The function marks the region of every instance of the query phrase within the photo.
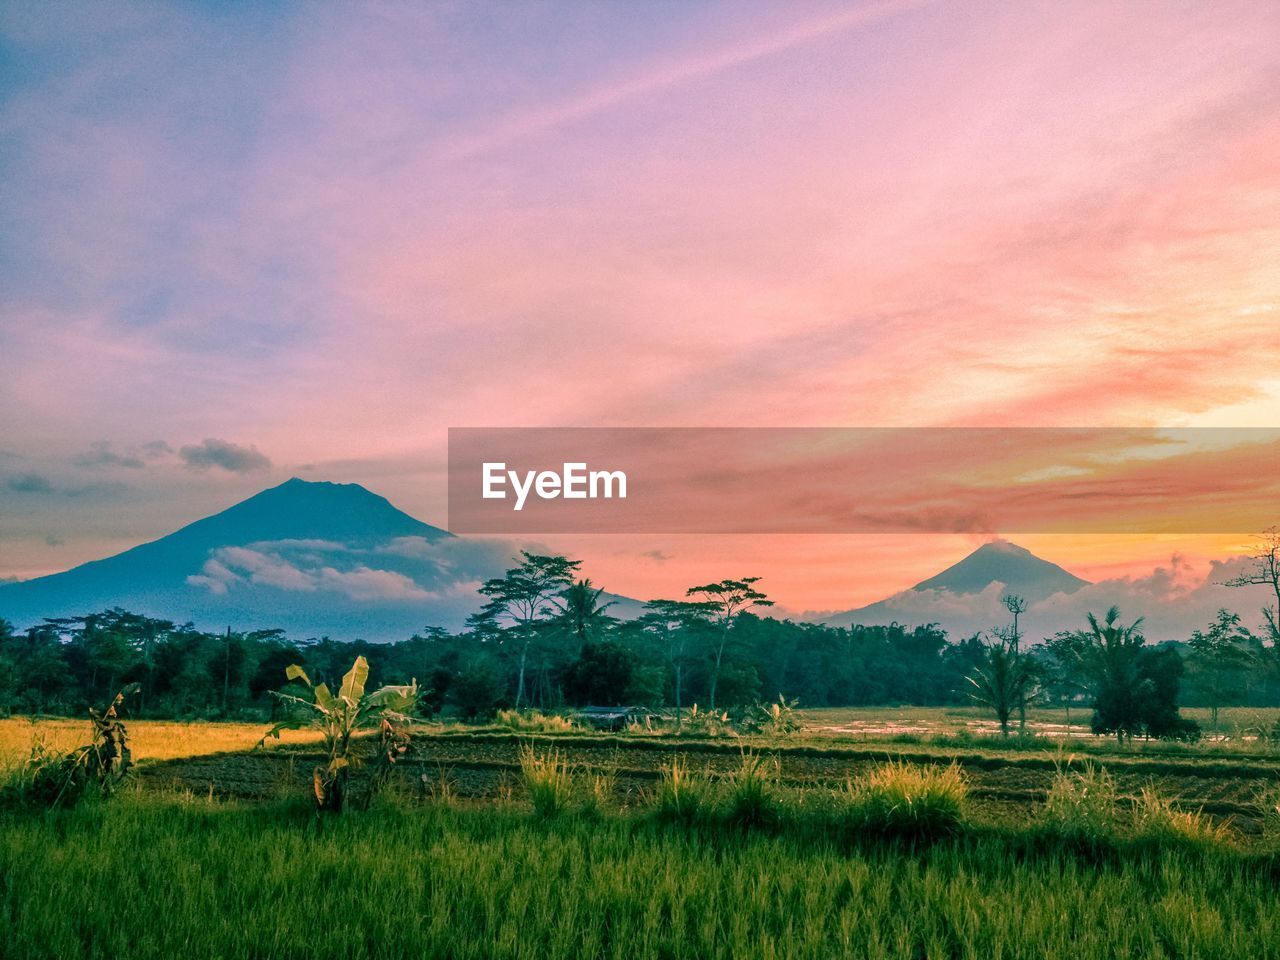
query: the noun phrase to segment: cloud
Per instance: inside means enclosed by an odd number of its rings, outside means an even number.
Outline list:
[[[244,587],[261,586],[292,592],[330,592],[357,602],[417,602],[474,597],[476,590],[485,579],[500,574],[523,544],[455,538],[434,541],[418,537],[402,537],[372,547],[358,547],[319,540],[277,540],[217,549],[205,562],[199,572],[186,578],[186,582],[220,596]]]
[[[173,448],[166,442],[162,440],[155,440],[143,444],[142,449],[146,457],[150,459],[155,459],[174,453]]]
[[[115,451],[110,441],[102,440],[92,444],[90,450],[77,456],[73,462],[78,466],[87,467],[116,466],[132,469],[141,469],[146,465],[140,457],[130,454],[122,454]]]
[[[408,576],[388,570],[373,569],[365,566],[359,566],[349,571],[340,571],[330,567],[322,568],[318,575],[318,584],[324,588],[335,590],[354,600],[422,600],[431,598],[431,594],[420,587]]]
[[[200,444],[183,446],[178,453],[189,469],[206,470],[215,467],[234,473],[244,473],[268,469],[272,462],[254,446],[244,446],[218,439],[207,438]]]
[[[30,493],[49,494],[54,492],[53,484],[49,478],[40,474],[31,473],[10,476],[6,480],[6,488],[12,491],[22,493]]]
[[[45,544],[51,547],[55,547],[63,545],[65,541],[58,537],[52,534],[48,534],[45,538]]]
[[[1248,569],[1251,561],[1244,557],[1211,561],[1206,568],[1198,568],[1176,553],[1168,562],[1145,575],[1113,578],[1093,583],[1071,593],[1059,593],[1032,604],[1020,620],[1031,643],[1058,632],[1084,628],[1087,613],[1102,614],[1115,605],[1127,623],[1143,617],[1143,632],[1149,641],[1186,640],[1194,629],[1210,623],[1218,610],[1224,608],[1239,612],[1246,622],[1262,623],[1261,609],[1269,599],[1264,588],[1232,588],[1224,583]],[[1008,621],[1008,613],[1001,602],[1007,588],[995,582],[979,593],[956,594],[946,590],[903,591],[882,603],[877,614],[863,619],[867,624],[887,623],[894,620],[910,624],[937,622],[955,638],[987,631]]]

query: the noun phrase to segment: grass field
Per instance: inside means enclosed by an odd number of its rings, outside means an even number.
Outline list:
[[[1040,737],[1012,745],[966,730],[969,710],[808,711],[805,731],[786,740],[738,739],[653,734],[531,733],[503,727],[426,726],[415,734],[396,781],[369,808],[317,820],[307,800],[315,739],[299,734],[266,751],[254,751],[262,725],[131,722],[137,773],[116,796],[54,811],[0,806],[0,955],[6,958],[211,957],[707,958],[722,957],[1280,957],[1280,919],[1273,902],[1280,871],[1280,757],[1264,742],[1114,748],[1092,739]],[[85,741],[88,726],[76,720],[0,720],[0,762],[18,762],[37,736],[64,748]],[[911,722],[923,731],[867,729]]]
[[[184,722],[135,720],[128,723],[132,751],[138,760],[166,760],[230,751],[249,750],[259,741],[267,726],[263,724]],[[0,719],[0,768],[27,757],[37,737],[42,738],[51,747],[64,750],[86,742],[90,734],[90,726],[87,720],[12,717]],[[318,737],[306,732],[286,731],[281,739],[285,744],[314,742]]]
[[[809,736],[845,739],[918,737],[923,739],[962,736],[985,738],[999,736],[998,725],[987,711],[975,706],[929,707],[879,707],[810,709],[798,711]],[[1262,741],[1280,722],[1280,708],[1253,708],[1231,707],[1220,709],[1216,734],[1207,708],[1183,708],[1182,714],[1200,723],[1204,736],[1200,747],[1213,745],[1232,750],[1274,749]],[[1113,744],[1111,738],[1093,736],[1089,727],[1091,712],[1085,708],[1067,709],[1041,706],[1028,709],[1026,734],[1039,738],[1068,741],[1076,749],[1091,745],[1105,750]],[[1168,748],[1170,744],[1138,743],[1133,748]]]
[[[1144,957],[1260,958],[1280,955],[1280,913],[1273,909],[1277,862],[1214,849],[1121,850],[1102,858],[1015,835],[966,835],[917,849],[892,843],[843,843],[817,830],[776,832],[664,826],[647,817],[571,815],[539,820],[520,805],[381,807],[317,826],[302,805],[187,802],[134,795],[41,817],[0,814],[0,941],[8,958],[341,957],[563,958],[922,957]]]

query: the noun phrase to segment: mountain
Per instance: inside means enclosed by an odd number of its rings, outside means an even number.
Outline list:
[[[327,635],[398,640],[431,623],[456,628],[478,604],[474,590],[479,581],[501,573],[512,557],[505,545],[469,543],[414,518],[360,485],[305,481],[295,478],[162,538],[58,574],[0,586],[0,614],[22,627],[48,616],[76,615],[116,606],[209,629],[283,627],[297,637]]]
[[[913,591],[945,590],[958,594],[980,593],[995,581],[1002,584],[1010,591],[1032,602],[1038,602],[1056,593],[1071,593],[1090,583],[1057,565],[1036,556],[1024,548],[1008,541],[998,540],[984,544],[964,558],[936,575],[912,586]]]
[[[870,605],[823,618],[823,622],[836,626],[888,624],[895,621],[906,623],[938,622],[956,632],[969,632],[990,627],[997,622],[1003,595],[1015,593],[1035,605],[1057,594],[1071,594],[1089,585],[1087,581],[1011,542],[998,540],[985,544],[941,572],[916,584],[908,590]]]

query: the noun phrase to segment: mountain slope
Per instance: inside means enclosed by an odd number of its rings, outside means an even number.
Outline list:
[[[360,485],[305,481],[295,478],[159,539],[64,572],[19,583],[0,585],[0,615],[24,629],[46,617],[81,615],[115,606],[212,630],[282,627],[296,639],[329,635],[345,639],[399,640],[430,625],[458,629],[481,604],[476,587],[512,566],[518,546],[500,541],[464,539],[415,519]],[[643,605],[629,598],[609,595],[616,603],[610,612],[622,618],[638,617]]]
[[[0,587],[0,614],[24,627],[46,616],[73,615],[117,605],[147,614],[222,626],[280,626],[313,634],[364,626],[358,614],[366,613],[364,637],[382,635],[387,605],[399,608],[392,620],[422,628],[432,590],[417,579],[440,580],[441,562],[453,535],[413,518],[359,485],[305,481],[295,478],[159,539],[58,574]],[[406,600],[416,601],[414,610],[404,609]]]
[[[823,618],[823,622],[836,626],[888,624],[895,621],[907,623],[938,622],[956,632],[967,632],[992,626],[1003,595],[1014,593],[1035,604],[1057,594],[1071,594],[1089,585],[1087,581],[1013,543],[999,540],[985,544],[945,570],[916,584],[908,590],[872,604]]]
[[[957,594],[978,593],[994,582],[1002,583],[1013,593],[1035,602],[1060,592],[1071,593],[1089,583],[1085,580],[1011,542],[1000,540],[985,544],[942,572],[913,586],[912,591],[947,590]]]

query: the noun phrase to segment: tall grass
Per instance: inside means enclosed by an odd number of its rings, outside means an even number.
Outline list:
[[[1134,833],[1139,840],[1166,846],[1181,844],[1200,846],[1223,846],[1232,844],[1231,833],[1224,825],[1212,823],[1202,812],[1181,810],[1171,801],[1149,788],[1143,788],[1134,809]]]
[[[733,958],[1064,957],[1210,957],[1220,960],[1274,956],[1280,940],[1280,911],[1275,910],[1274,861],[1180,847],[1160,857],[1120,856],[1101,870],[1093,862],[992,835],[933,844],[926,856],[894,844],[840,848],[819,838],[805,843],[787,833],[680,831],[658,828],[646,819],[562,817],[542,822],[501,806],[383,810],[328,821],[318,830],[305,804],[245,805],[122,795],[115,802],[33,817],[0,812],[0,952],[9,960],[128,957],[132,960],[205,960],[233,957],[373,960],[436,956],[463,960]]]
[[[681,755],[671,759],[661,770],[657,789],[656,810],[658,818],[663,822],[690,824],[694,823],[706,814],[709,803],[709,785],[705,777],[690,772],[686,756]]]
[[[848,823],[858,830],[921,838],[942,836],[959,831],[963,821],[968,787],[960,768],[954,763],[945,767],[891,761],[876,766],[863,779],[848,781],[843,792]]]
[[[1272,784],[1261,791],[1257,799],[1257,804],[1261,821],[1263,834],[1265,838],[1274,842],[1280,840],[1280,784]]]
[[[1059,769],[1047,793],[1043,814],[1044,823],[1050,830],[1067,839],[1090,843],[1102,843],[1116,833],[1120,819],[1119,799],[1114,780],[1104,767],[1088,762],[1081,771],[1074,771],[1063,768]]]
[[[556,714],[546,714],[536,710],[522,710],[505,709],[498,711],[496,718],[497,724],[519,732],[540,733],[564,733],[576,731],[580,729],[570,718]]]
[[[564,811],[571,801],[573,792],[573,781],[568,761],[564,759],[559,750],[553,749],[540,753],[529,743],[520,749],[520,765],[526,788],[536,814],[542,817],[551,817]]]
[[[741,826],[758,827],[775,825],[781,818],[781,800],[778,790],[780,766],[776,756],[769,757],[744,749],[739,768],[726,776],[726,813],[730,822]]]

